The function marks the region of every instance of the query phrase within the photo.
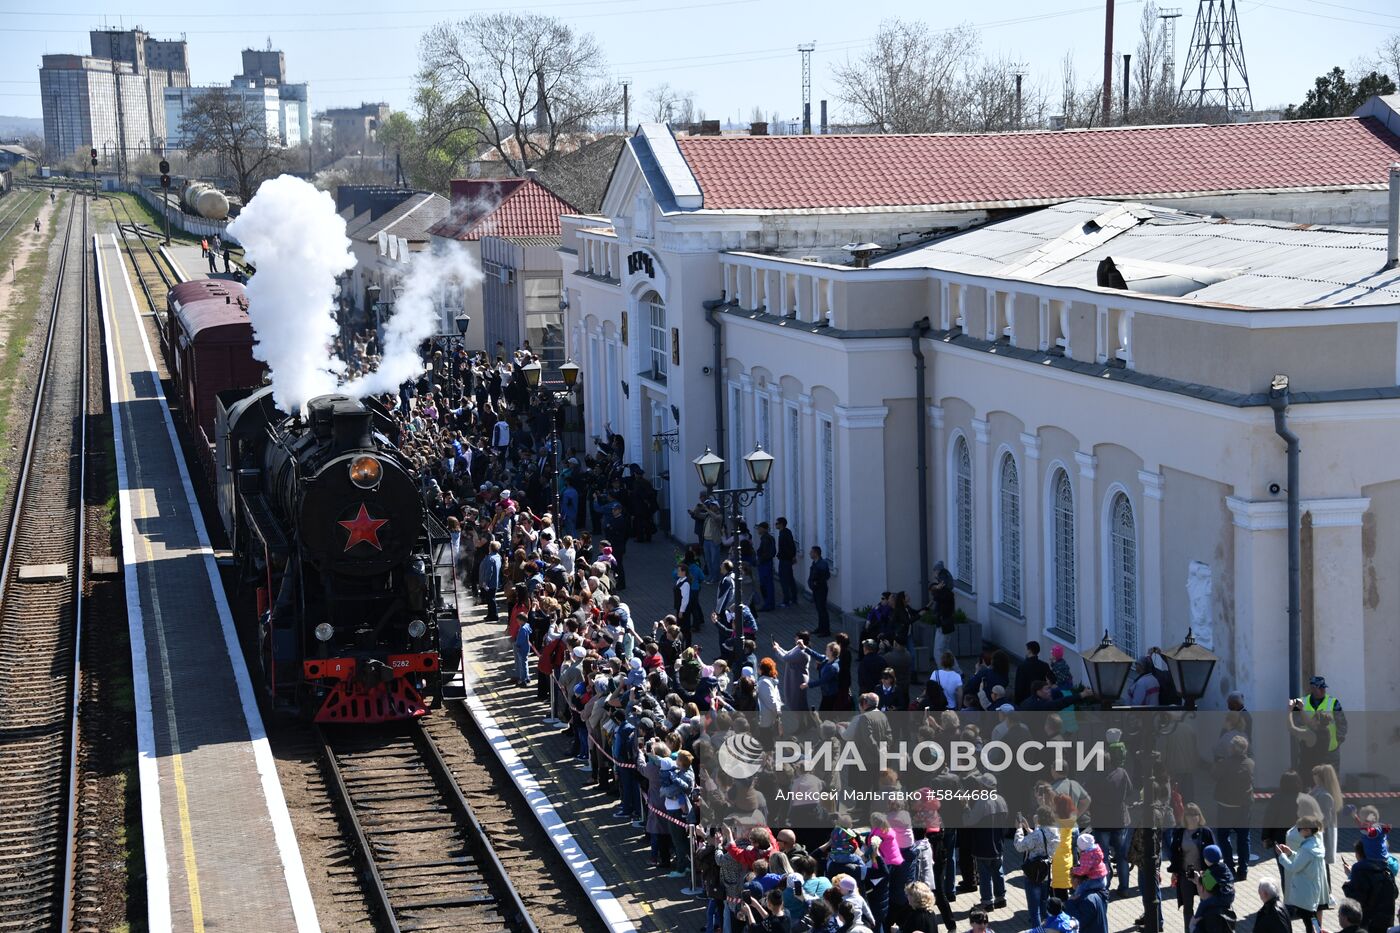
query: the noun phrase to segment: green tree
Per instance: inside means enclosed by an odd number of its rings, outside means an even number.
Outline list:
[[[1349,116],[1371,96],[1396,93],[1396,83],[1389,76],[1372,71],[1354,84],[1347,79],[1343,68],[1335,66],[1330,72],[1317,78],[1312,89],[1307,92],[1304,102],[1296,106],[1290,105],[1285,112],[1285,119],[1310,119]]]

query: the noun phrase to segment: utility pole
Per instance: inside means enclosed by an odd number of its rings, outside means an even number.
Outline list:
[[[798,50],[801,54],[802,70],[802,134],[811,135],[811,90],[810,67],[811,54],[815,47],[815,42],[809,42],[798,45]]]
[[[630,133],[630,106],[629,89],[633,79],[625,77],[620,79],[622,87],[623,129],[624,134]]]
[[[1102,103],[1103,119],[1106,125],[1111,122],[1111,117],[1113,97],[1112,91],[1113,77],[1113,40],[1114,18],[1114,0],[1106,0],[1106,6]]]

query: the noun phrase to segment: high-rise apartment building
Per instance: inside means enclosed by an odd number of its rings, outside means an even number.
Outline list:
[[[287,84],[284,52],[269,48],[265,50],[244,49],[242,53],[243,71],[232,79],[229,86],[167,87],[164,91],[165,122],[169,131],[170,145],[179,149],[186,144],[182,130],[185,112],[199,98],[215,91],[222,91],[240,100],[268,138],[283,147],[295,146],[309,139],[310,121],[307,83]]]
[[[164,98],[165,87],[186,87],[190,85],[187,43],[152,39],[140,28],[129,30],[95,30],[90,33],[91,55],[61,54],[43,56],[40,79],[46,146],[54,157],[63,157],[91,147],[98,149],[107,166],[120,169],[133,154],[165,146],[168,134]]]

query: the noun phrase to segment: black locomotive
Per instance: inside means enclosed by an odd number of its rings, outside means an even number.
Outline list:
[[[378,722],[422,716],[429,702],[450,693],[461,661],[460,627],[451,597],[451,560],[438,567],[435,557],[443,554],[447,535],[424,509],[415,479],[386,437],[391,422],[381,410],[343,395],[324,395],[308,402],[305,417],[288,417],[274,407],[270,388],[219,393],[215,456],[219,510],[243,576],[257,587],[259,653],[265,702],[276,712],[296,711],[319,722]]]

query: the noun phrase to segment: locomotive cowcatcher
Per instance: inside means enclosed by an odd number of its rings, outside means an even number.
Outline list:
[[[372,723],[423,716],[429,702],[460,695],[461,628],[452,599],[452,560],[445,553],[447,534],[424,508],[415,479],[386,435],[391,423],[382,409],[342,395],[322,395],[307,403],[305,416],[286,416],[274,407],[270,388],[220,392],[215,452],[218,504],[243,579],[256,586],[262,698],[274,714],[294,712],[322,723]]]

